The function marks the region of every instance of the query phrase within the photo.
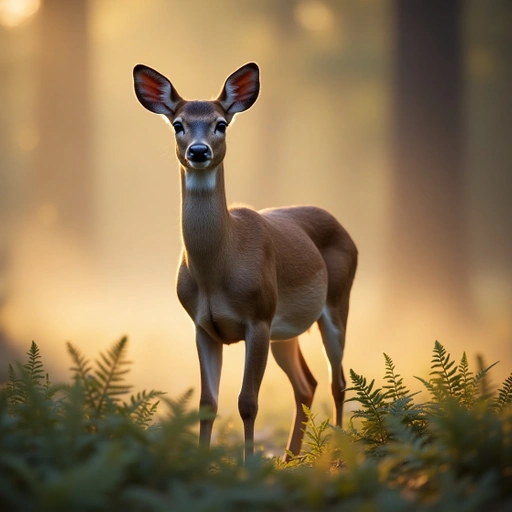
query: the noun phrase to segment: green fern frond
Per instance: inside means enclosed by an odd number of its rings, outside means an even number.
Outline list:
[[[165,427],[158,429],[160,439],[165,440],[166,446],[170,453],[178,453],[186,447],[187,451],[190,447],[195,447],[197,442],[197,434],[195,429],[199,421],[206,418],[213,419],[214,415],[211,411],[201,410],[189,411],[190,400],[193,394],[193,390],[189,389],[177,399],[171,399],[164,396],[162,399],[170,410],[168,418],[164,421]],[[152,429],[151,425],[148,430]]]
[[[477,355],[477,356],[477,362],[479,370],[474,379],[475,384],[475,388],[479,388],[479,393],[482,400],[488,399],[492,395],[491,386],[488,373],[490,372],[488,371],[500,362],[497,361],[487,367],[481,354]]]
[[[189,389],[184,393],[177,399],[173,400],[167,400],[172,412],[172,417],[182,417],[186,415],[187,409],[190,403],[191,398],[193,394],[193,389]]]
[[[417,376],[413,376],[422,383],[429,392],[433,400],[432,402],[425,404],[425,406],[431,408],[437,405],[442,402],[446,395],[443,388],[439,388],[432,380],[427,380]]]
[[[349,419],[348,427],[344,430],[354,442],[364,441],[362,434],[361,433],[356,427],[353,416],[352,415]]]
[[[375,378],[368,385],[366,378],[356,373],[351,369],[350,372],[350,376],[354,386],[346,389],[345,391],[355,391],[357,395],[345,401],[347,402],[354,401],[358,401],[366,408],[374,410],[383,405],[383,396],[380,387],[374,390]]]
[[[399,412],[393,411],[386,419],[386,425],[389,429],[391,434],[392,442],[388,448],[396,447],[405,444],[411,444],[417,446],[418,448],[424,445],[426,441],[422,434],[426,428],[427,422],[423,415],[423,411],[417,410],[416,413],[421,420],[421,425],[416,425],[416,428],[411,428],[410,424],[403,421],[403,417]],[[410,414],[411,410],[407,410],[407,414]]]
[[[472,371],[470,371],[466,353],[464,351],[458,367],[459,378],[455,386],[455,394],[461,405],[462,405],[468,408],[473,406],[476,400],[476,392],[475,379]]]
[[[375,379],[368,384],[366,378],[356,373],[351,368],[350,376],[354,386],[345,391],[355,391],[357,396],[349,399],[345,402],[357,401],[362,405],[362,409],[354,411],[353,417],[363,419],[363,424],[361,430],[364,437],[369,443],[378,445],[386,442],[389,436],[384,424],[384,418],[387,413],[384,396],[380,388],[374,389]]]
[[[493,410],[498,413],[502,411],[508,405],[512,404],[512,372],[506,379],[503,383],[501,387],[498,391],[493,401],[492,406]]]
[[[75,382],[80,382],[83,387],[85,395],[85,402],[88,407],[92,409],[96,409],[96,399],[98,395],[98,382],[91,373],[92,367],[84,355],[75,347],[69,342],[67,342],[67,348],[72,360],[74,366],[70,368],[74,375],[73,375]]]
[[[332,431],[338,427],[332,427],[327,419],[318,424],[317,419],[318,414],[313,414],[309,408],[303,404],[302,408],[306,417],[306,421],[303,424],[304,441],[303,446],[299,454],[295,455],[287,449],[286,452],[289,457],[289,459],[284,466],[289,468],[301,466],[312,466],[326,453],[332,438]]]
[[[105,354],[101,352],[94,369],[88,359],[68,341],[67,345],[68,351],[74,364],[71,370],[74,374],[75,381],[79,381],[84,388],[85,404],[97,415],[102,415],[108,410],[113,410],[120,400],[119,396],[128,393],[132,386],[128,385],[124,382],[125,376],[130,370],[125,367],[131,363],[126,360],[127,337],[123,337]]]
[[[439,341],[435,341],[433,358],[431,362],[431,371],[430,373],[433,377],[432,381],[437,387],[447,395],[452,397],[457,395],[457,391],[459,384],[460,376],[457,372],[457,368],[453,359],[452,361],[444,346]]]
[[[415,377],[423,384],[430,393],[435,404],[439,405],[448,397],[454,397],[459,398],[462,392],[463,387],[461,383],[464,373],[469,380],[469,371],[467,363],[467,359],[464,354],[460,364],[456,366],[450,355],[439,341],[435,341],[431,363],[430,379],[428,381],[419,377]]]
[[[8,380],[6,385],[8,404],[12,413],[12,408],[17,404],[26,402],[26,393],[24,389],[22,379],[20,379],[15,371],[13,366],[10,363],[8,366]]]
[[[464,351],[458,366],[442,345],[436,340],[434,347],[434,355],[431,364],[431,379],[427,380],[415,376],[427,389],[434,400],[428,405],[435,408],[442,407],[447,398],[455,398],[458,403],[467,409],[471,409],[476,403],[488,399],[491,395],[487,374],[498,362],[485,367],[482,358],[478,358],[479,370],[475,376],[470,369],[466,353]]]
[[[35,384],[38,385],[43,378],[44,380],[45,374],[39,348],[36,343],[32,340],[31,346],[28,352],[26,353],[29,357],[28,362],[23,366],[27,373],[29,380]]]
[[[157,411],[158,407],[160,403],[160,399],[152,404],[149,405],[140,411],[142,412],[137,416],[136,420],[135,420],[137,424],[147,428]]]
[[[384,380],[388,383],[382,387],[387,390],[383,396],[385,399],[389,399],[396,400],[401,397],[408,395],[409,391],[403,383],[403,379],[400,375],[395,372],[395,366],[392,360],[388,355],[384,353],[385,363],[386,372],[385,373]]]
[[[308,453],[310,461],[312,462],[324,453],[329,440],[330,436],[327,432],[329,428],[329,423],[328,418],[319,424],[316,423],[317,414],[313,414],[307,406],[301,405],[306,416],[306,422],[303,431],[305,435],[304,444],[309,447]]]
[[[75,379],[77,378],[85,383],[90,375],[92,368],[89,361],[85,357],[80,351],[69,342],[67,342],[67,348],[70,355],[75,366],[70,368],[74,375]]]
[[[413,397],[420,393],[419,391],[414,393],[402,396],[393,401],[389,406],[388,410],[390,415],[397,416],[402,416],[405,414],[419,414],[421,410],[410,411],[413,404]]]
[[[159,400],[153,403],[152,401],[166,393],[163,392],[152,390],[149,392],[143,391],[134,396],[130,396],[130,403],[124,403],[121,412],[126,415],[132,417],[137,425],[144,427],[148,426],[155,413],[160,402]]]
[[[458,369],[461,376],[461,380],[463,384],[468,383],[474,379],[472,377],[474,373],[469,370],[469,364],[467,359],[466,352],[464,351],[460,361]]]
[[[99,384],[96,392],[95,409],[98,414],[106,407],[108,400],[115,404],[119,399],[119,395],[128,393],[132,386],[128,385],[124,383],[124,377],[130,370],[124,367],[131,363],[125,360],[125,356],[128,338],[124,337],[116,343],[106,354],[100,353],[100,360],[96,360],[97,368],[95,371],[95,378]]]
[[[428,408],[421,404],[414,404],[413,397],[420,393],[419,391],[399,398],[389,405],[388,413],[385,418],[385,423],[390,435],[390,439],[396,441],[398,438],[396,429],[390,428],[389,419],[395,420],[394,426],[401,424],[404,429],[412,431],[416,435],[423,434],[427,428],[428,422],[427,418],[428,412]]]

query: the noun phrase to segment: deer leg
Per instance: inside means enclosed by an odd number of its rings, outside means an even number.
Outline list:
[[[289,379],[293,389],[295,401],[295,411],[294,418],[287,445],[287,450],[294,455],[300,454],[303,436],[303,425],[306,420],[306,416],[301,405],[311,406],[317,383],[306,363],[301,352],[297,336],[291,339],[283,341],[274,341],[271,346],[272,353],[277,363],[286,374]],[[287,452],[284,458],[286,462],[290,457]]]
[[[247,329],[245,342],[246,346],[245,365],[242,386],[238,401],[239,412],[244,424],[245,446],[245,460],[254,453],[254,426],[256,417],[258,410],[258,396],[261,383],[267,363],[269,347],[270,327],[267,323],[260,322],[260,323],[249,325]]]
[[[334,404],[334,418],[336,426],[341,426],[342,422],[343,402],[344,404],[346,383],[344,376],[342,365],[342,361],[345,342],[345,326],[338,315],[326,305],[318,322],[326,356],[329,364],[331,388]]]
[[[200,445],[206,447],[210,446],[214,417],[217,412],[218,406],[218,397],[222,363],[222,353],[223,345],[210,337],[201,327],[196,326],[196,342],[198,353],[200,366],[201,386],[200,408],[205,409],[212,413],[212,418],[200,419]]]

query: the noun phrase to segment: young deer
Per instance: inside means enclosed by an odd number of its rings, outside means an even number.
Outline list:
[[[341,425],[345,383],[342,365],[350,292],[357,265],[357,250],[349,235],[333,216],[319,208],[308,206],[268,209],[259,212],[243,207],[228,208],[226,203],[223,162],[226,151],[226,130],[235,115],[250,108],[259,95],[259,67],[254,63],[248,63],[229,76],[219,96],[214,101],[189,101],[182,98],[168,79],[148,66],[138,65],[134,67],[134,85],[137,98],[146,109],[166,117],[174,126],[181,179],[181,222],[183,249],[177,276],[177,293],[181,303],[194,322],[201,377],[200,405],[216,413],[222,362],[223,345],[245,340],[246,351],[244,374],[238,405],[244,428],[246,457],[253,453],[254,424],[258,409],[258,395],[270,347],[277,362],[287,375],[292,385],[295,398],[295,417],[287,447],[292,454],[299,454],[303,436],[302,425],[305,420],[302,403],[310,408],[317,383],[305,362],[297,338],[317,321],[329,364],[336,425]],[[209,447],[214,419],[207,419],[200,422],[200,443]]]

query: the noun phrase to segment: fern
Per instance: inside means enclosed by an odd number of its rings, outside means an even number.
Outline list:
[[[39,385],[44,378],[45,374],[41,358],[40,351],[38,347],[34,341],[32,341],[30,349],[27,353],[29,357],[28,362],[23,366],[27,373],[28,378],[35,384]]]
[[[244,510],[251,512],[266,510],[367,510],[420,511],[510,510],[512,491],[512,373],[490,401],[482,399],[481,385],[491,367],[484,367],[474,376],[464,353],[459,364],[447,369],[447,374],[456,369],[452,396],[446,392],[445,377],[439,385],[437,372],[424,382],[441,397],[435,413],[407,390],[390,357],[385,356],[385,385],[382,389],[355,372],[350,372],[360,409],[351,419],[349,432],[333,427],[306,409],[305,450],[289,464],[277,465],[256,455],[243,466],[239,452],[216,442],[210,451],[197,448],[197,425],[208,413],[189,411],[191,391],[172,401],[157,391],[141,392],[123,400],[106,382],[108,376],[119,378],[110,382],[127,390],[125,354],[118,343],[95,363],[89,363],[79,351],[68,345],[73,361],[74,382],[57,401],[50,396],[55,388],[42,370],[36,347],[28,357],[27,365],[9,366],[9,379],[4,390],[0,389],[0,501],[2,510],[50,510],[54,512],[128,510],[135,512],[175,510]],[[160,416],[158,424],[149,425],[160,402],[167,404],[170,414]],[[97,415],[94,408],[105,388],[103,409]],[[451,361],[438,350],[433,365]],[[90,386],[91,405],[84,386]],[[443,373],[442,366],[431,369]],[[383,457],[368,457],[376,452]]]
[[[491,389],[491,385],[489,379],[489,370],[495,366],[500,361],[497,361],[490,365],[485,367],[483,356],[479,354],[477,357],[477,362],[479,370],[475,377],[475,387],[479,389],[479,395],[482,400],[488,399],[492,394]]]
[[[28,360],[24,365],[18,364],[18,374],[10,363],[8,367],[7,397],[11,412],[17,404],[26,404],[30,399],[35,397],[33,391],[35,390],[42,395],[42,400],[49,400],[62,386],[52,386],[47,373],[45,373],[39,348],[33,340],[30,349],[26,354],[28,355]]]
[[[130,363],[126,358],[127,338],[123,337],[105,354],[100,352],[100,357],[96,361],[95,369],[81,352],[68,342],[66,346],[74,364],[71,369],[74,374],[74,378],[83,384],[87,407],[97,416],[101,416],[108,408],[112,409],[120,400],[120,396],[128,393],[132,386],[128,385],[124,382],[125,376],[130,371],[127,367]]]
[[[482,358],[478,359],[480,370],[475,376],[470,369],[465,351],[458,366],[440,343],[436,341],[434,347],[434,355],[431,364],[431,377],[428,381],[420,377],[416,377],[426,388],[434,399],[429,405],[437,409],[442,408],[447,398],[453,398],[461,405],[467,408],[472,408],[477,402],[485,400],[490,396],[489,385],[487,379],[487,375],[490,369],[498,363],[496,362],[484,368]]]
[[[375,379],[368,384],[366,378],[356,373],[351,369],[349,374],[354,385],[345,391],[355,391],[357,396],[346,400],[346,402],[357,401],[362,405],[362,409],[356,410],[353,414],[353,418],[359,418],[363,419],[362,434],[364,439],[375,445],[383,444],[388,440],[389,434],[384,423],[384,418],[386,414],[386,403],[381,388],[374,389]]]
[[[310,448],[308,449],[305,461],[312,462],[322,456],[325,451],[329,441],[330,437],[329,433],[327,432],[330,427],[329,420],[327,419],[318,424],[316,423],[317,414],[313,414],[307,406],[301,405],[306,416],[306,420],[304,430],[305,437],[304,440],[304,444]]]
[[[448,354],[442,344],[435,340],[434,350],[434,354],[431,364],[431,371],[430,373],[433,377],[432,381],[442,393],[448,396],[456,396],[459,385],[460,376],[457,372],[457,366],[454,367],[455,361],[450,359],[450,354]]]
[[[190,402],[191,398],[193,394],[193,389],[189,389],[181,395],[178,399],[172,400],[167,401],[172,411],[171,416],[176,417],[181,417],[186,415]]]
[[[501,387],[498,391],[492,402],[491,406],[494,411],[500,414],[504,408],[512,403],[512,372],[506,379],[503,383]]]
[[[455,395],[461,404],[467,407],[471,407],[474,403],[475,399],[475,380],[473,374],[469,369],[468,359],[464,351],[458,367],[459,379],[456,385],[456,390]]]
[[[122,383],[124,379],[124,375],[129,372],[129,369],[124,367],[131,363],[125,360],[125,355],[127,343],[127,338],[123,337],[120,341],[115,344],[106,354],[100,353],[100,359],[96,361],[97,365],[95,372],[95,376],[99,384],[97,390],[95,409],[99,414],[106,406],[108,401],[117,402],[119,399],[119,395],[127,394],[132,386]]]
[[[304,444],[299,454],[295,455],[290,451],[286,450],[289,460],[283,463],[277,463],[278,467],[313,466],[319,459],[325,455],[332,438],[332,430],[336,428],[331,425],[327,419],[318,424],[317,419],[318,414],[313,414],[309,408],[303,404],[302,408],[306,416],[303,429],[304,435]]]
[[[130,397],[130,403],[124,403],[120,410],[121,413],[134,419],[135,423],[136,424],[145,428],[148,427],[156,412],[160,401],[152,402],[157,398],[165,394],[165,393],[153,390],[149,392],[144,391],[137,393],[137,395]]]
[[[310,448],[309,452],[315,457],[322,455],[329,440],[330,435],[326,433],[329,428],[329,421],[327,418],[319,424],[316,423],[317,414],[313,414],[307,406],[303,405],[302,406],[307,418],[306,425],[304,431],[306,436],[304,442]]]
[[[23,387],[22,380],[18,376],[11,364],[8,364],[8,380],[6,386],[7,394],[7,398],[9,407],[12,414],[13,407],[17,404],[24,403],[26,400],[26,393]]]
[[[403,379],[400,375],[395,372],[395,366],[392,360],[388,355],[384,353],[385,363],[386,372],[385,373],[384,380],[388,383],[382,387],[387,390],[382,397],[386,399],[396,400],[409,394],[410,392],[403,383]]]
[[[68,352],[75,366],[71,367],[71,370],[74,374],[74,379],[82,385],[84,389],[86,403],[90,409],[94,410],[96,408],[95,397],[97,394],[97,380],[91,375],[92,367],[90,363],[80,351],[69,342],[67,344]]]
[[[197,449],[197,436],[195,428],[200,419],[211,418],[212,413],[204,410],[196,411],[189,411],[190,400],[193,394],[193,390],[189,389],[177,399],[171,399],[164,397],[162,399],[170,410],[170,413],[165,423],[165,427],[158,429],[159,439],[164,442],[170,454],[178,458],[173,462],[186,465],[190,465],[191,461],[187,460],[191,456],[188,450]]]

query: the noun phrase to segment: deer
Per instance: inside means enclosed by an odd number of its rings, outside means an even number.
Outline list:
[[[210,412],[199,420],[199,445],[210,448],[214,420],[218,410],[218,399],[224,345],[245,341],[244,371],[238,402],[238,410],[243,423],[245,461],[254,454],[254,434],[259,392],[270,352],[291,383],[295,402],[294,416],[284,459],[300,453],[306,416],[302,406],[311,407],[317,383],[304,358],[299,345],[299,337],[317,323],[328,362],[335,424],[341,426],[346,383],[342,366],[350,294],[356,270],[358,251],[349,234],[334,217],[324,209],[308,205],[266,209],[259,211],[243,206],[227,207],[223,164],[226,153],[226,132],[235,115],[249,109],[255,102],[260,92],[260,74],[258,65],[251,61],[229,75],[215,100],[185,100],[167,78],[147,65],[137,64],[133,71],[135,96],[144,108],[162,116],[174,128],[176,149],[181,181],[181,224],[182,254],[177,273],[176,288],[179,301],[194,323],[200,374],[200,409]]]

